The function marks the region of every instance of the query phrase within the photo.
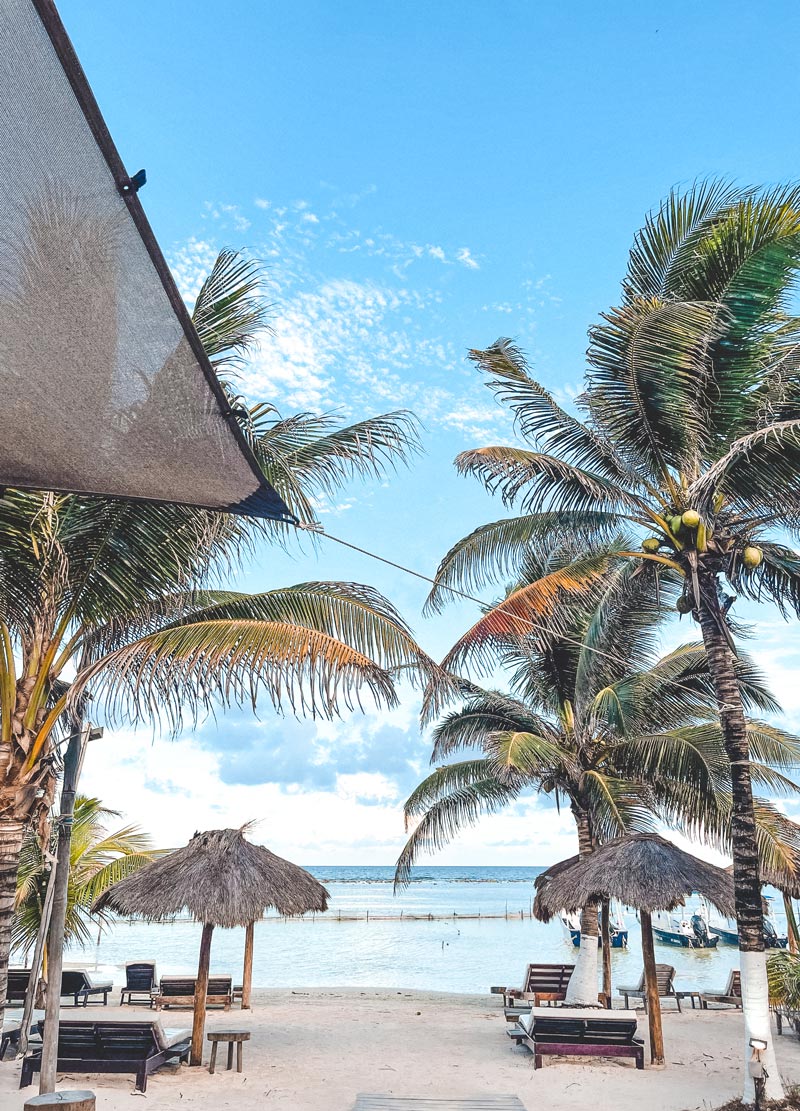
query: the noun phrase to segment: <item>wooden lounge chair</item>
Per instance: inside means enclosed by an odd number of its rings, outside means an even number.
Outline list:
[[[24,1003],[25,997],[30,979],[31,973],[31,969],[13,969],[9,968],[7,975],[7,991],[6,1006],[16,1003]]]
[[[160,983],[158,992],[153,995],[153,1004],[157,1010],[171,1006],[186,1007],[193,1007],[196,982],[196,977],[162,977]],[[210,977],[208,981],[206,1007],[222,1006],[225,1011],[229,1010],[233,1001],[232,977]]]
[[[136,1089],[142,1092],[146,1090],[148,1076],[167,1061],[176,1058],[182,1060],[188,1058],[190,1047],[190,1032],[186,1030],[165,1031],[159,1021],[137,1022],[100,1022],[68,1020],[60,1022],[57,1067],[59,1071],[86,1073],[131,1073],[136,1075]],[[41,1049],[37,1049],[23,1059],[20,1088],[26,1087],[32,1082],[33,1074],[41,1069]],[[45,1023],[39,1023],[41,1031]]]
[[[136,1003],[146,1003],[151,1007],[157,982],[155,961],[140,961],[138,962],[127,962],[125,966],[126,984],[121,993],[120,1006]]]
[[[724,992],[718,993],[701,993],[701,1005],[703,1009],[708,1009],[708,1002],[732,1005],[741,1009],[742,1003],[741,975],[739,970],[732,970],[729,975],[728,981]]]
[[[73,996],[75,1006],[81,1005],[85,1007],[91,1002],[106,1005],[108,1000],[108,995],[113,988],[112,981],[96,982],[85,970],[66,970],[62,972],[61,987],[61,997]],[[90,997],[102,995],[102,999]]]
[[[674,986],[676,971],[674,967],[666,964],[657,964],[656,969],[658,988],[658,994],[660,998],[674,998],[678,1011],[682,1011],[681,998],[686,992],[678,993]],[[624,997],[624,1005],[627,1010],[630,998],[641,998],[646,1013],[647,1011],[647,1001],[644,972],[643,971],[638,985],[634,987],[618,987],[618,993]]]
[[[505,1015],[507,1021],[513,1021],[529,1011],[532,1006],[537,1007],[543,1002],[565,1000],[567,987],[575,966],[571,964],[529,964],[526,969],[522,989],[507,989],[503,990]]]
[[[610,1011],[563,1008],[533,1008],[528,1018],[522,1018],[514,1029],[508,1032],[515,1042],[526,1045],[534,1055],[534,1069],[540,1069],[543,1055],[618,1057],[635,1058],[636,1069],[644,1069],[644,1042],[636,1037],[637,1019],[633,1011]]]

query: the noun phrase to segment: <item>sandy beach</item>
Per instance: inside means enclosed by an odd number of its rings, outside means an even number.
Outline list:
[[[295,1111],[350,1111],[359,1092],[435,1098],[476,1096],[497,1093],[517,1094],[529,1111],[542,1106],[569,1110],[611,1106],[617,1111],[681,1111],[714,1107],[739,1093],[741,1013],[733,1011],[665,1011],[664,1028],[669,1067],[639,1072],[628,1062],[552,1059],[535,1073],[530,1053],[511,1044],[498,1000],[487,996],[344,988],[256,992],[253,1011],[209,1012],[207,1029],[249,1029],[253,1039],[245,1046],[243,1074],[225,1071],[207,1072],[208,1051],[202,1068],[166,1067],[151,1077],[144,1098],[161,1111],[190,1107],[203,1111],[231,1108],[246,1111],[270,1107]],[[113,1111],[128,1109],[134,1088],[131,1076],[60,1076],[59,1087],[89,1088],[97,1094],[97,1107]],[[26,1097],[36,1094],[36,1086],[18,1090],[20,1064],[9,1059],[0,1065],[0,1101],[4,1111],[21,1111]],[[785,1081],[800,1082],[800,1040],[787,1033],[776,1042]],[[147,1008],[93,1008],[88,1011],[93,1018],[146,1018]],[[189,1011],[160,1012],[165,1027],[189,1025]],[[85,1017],[87,1012],[68,1008],[63,1016]],[[646,1020],[640,1011],[640,1033],[646,1037]]]

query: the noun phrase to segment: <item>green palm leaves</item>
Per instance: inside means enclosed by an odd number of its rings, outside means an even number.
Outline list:
[[[106,826],[108,820],[119,816],[116,812],[103,807],[98,799],[78,796],[76,800],[70,851],[70,870],[64,940],[84,945],[92,939],[91,929],[104,917],[90,911],[93,901],[114,883],[138,870],[153,859],[153,851],[149,836],[137,827],[129,825],[109,833]],[[11,944],[23,953],[33,945],[39,928],[50,866],[34,832],[30,830],[26,835],[20,855]],[[55,848],[55,835],[53,835],[51,849]]]

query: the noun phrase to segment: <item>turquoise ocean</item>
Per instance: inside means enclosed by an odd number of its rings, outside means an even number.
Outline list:
[[[394,895],[392,866],[306,866],[327,888],[331,897],[327,913],[287,920],[271,915],[256,924],[253,983],[260,988],[344,987],[422,989],[464,993],[486,993],[491,985],[519,986],[526,963],[573,961],[575,951],[560,921],[543,924],[531,918],[534,879],[542,868],[442,866],[419,867],[406,890]],[[195,971],[201,927],[183,919],[160,925],[117,920],[88,949],[68,949],[66,960],[123,981],[125,961],[155,958],[159,974],[188,974]],[[656,943],[657,959],[676,966],[679,986],[723,990],[729,970],[738,966],[738,949],[721,945],[715,950],[688,950]],[[216,930],[212,950],[212,973],[232,975],[239,983],[243,956],[244,930]],[[627,949],[613,951],[614,983],[629,984],[638,980],[642,964],[639,925],[633,910],[624,912],[630,940]],[[785,932],[781,901],[775,897],[773,919],[779,932]]]

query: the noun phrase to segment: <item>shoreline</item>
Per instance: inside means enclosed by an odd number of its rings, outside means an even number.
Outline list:
[[[274,1107],[280,1111],[352,1111],[357,1093],[366,1092],[421,1098],[472,1098],[492,1094],[517,1094],[528,1111],[544,1106],[564,1111],[583,1111],[592,1104],[627,1111],[673,1111],[716,1107],[739,1094],[741,1071],[742,1014],[727,1010],[665,1010],[663,1017],[668,1066],[638,1072],[630,1062],[599,1059],[547,1059],[544,1068],[534,1072],[532,1055],[510,1043],[499,998],[484,994],[354,986],[308,987],[254,989],[252,1011],[208,1011],[207,1030],[250,1029],[252,1039],[245,1045],[243,1074],[219,1069],[212,1077],[206,1068],[166,1067],[151,1076],[145,1096],[160,1111],[217,1111],[227,1107],[245,1111]],[[73,1075],[59,1077],[59,1087],[84,1087],[96,1092],[98,1110],[117,1111],[130,1108],[133,1078],[125,1075]],[[62,1017],[96,1020],[160,1020],[165,1027],[189,1027],[190,1010],[153,1012],[144,1007],[64,1008]],[[0,1101],[5,1111],[20,1111],[37,1086],[18,1090],[20,1063],[8,1060],[0,1064]],[[786,1083],[800,1082],[800,1040],[791,1032],[775,1039],[779,1062]],[[646,1018],[639,1010],[639,1035],[647,1039]]]

